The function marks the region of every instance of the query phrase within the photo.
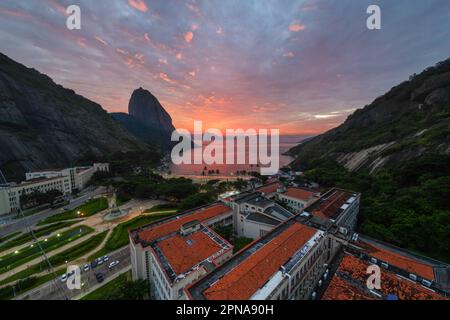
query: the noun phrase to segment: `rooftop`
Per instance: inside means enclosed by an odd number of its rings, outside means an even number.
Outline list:
[[[361,236],[355,244],[363,250],[368,255],[388,263],[399,268],[422,277],[429,280],[435,280],[434,267],[436,263],[440,264],[439,262],[431,260],[431,259],[412,254],[405,250],[391,245],[385,244],[379,241],[373,240],[367,237]]]
[[[232,213],[231,209],[223,204],[219,203],[214,203],[214,204],[194,209],[151,224],[145,226],[131,231],[130,232],[135,243],[140,242],[144,247],[149,245],[153,241],[170,234],[178,231],[181,225],[197,220],[203,222],[223,214]]]
[[[210,229],[202,225],[200,230],[192,233],[187,236],[183,236],[178,233],[154,243],[152,247],[157,254],[159,260],[169,278],[173,281],[180,275],[188,273],[196,266],[207,260],[211,263],[217,257],[226,251],[231,250],[233,246],[216,234]]]
[[[195,299],[208,299],[213,300],[220,299],[243,300],[249,299],[270,280],[272,276],[278,272],[282,266],[286,263],[315,236],[318,230],[309,227],[298,222],[294,219],[290,219],[274,230],[258,240],[254,242],[242,250],[220,268],[204,278],[188,289],[190,293]]]
[[[333,219],[333,220],[337,219],[342,212],[357,198],[357,194],[342,190],[333,188],[324,194],[321,198],[305,209],[310,214],[324,218]]]
[[[316,196],[318,193],[311,190],[309,190],[305,188],[301,188],[289,187],[284,194],[284,195],[297,199],[307,201]]]
[[[381,274],[381,289],[368,290],[366,283],[368,275],[366,272],[369,263],[360,259],[352,254],[345,253],[336,272],[322,297],[325,300],[356,300],[379,299],[387,299],[390,297],[394,297],[400,300],[440,300],[445,298],[432,290],[421,285],[411,280],[387,270],[382,269]]]
[[[279,181],[275,181],[264,185],[254,190],[262,193],[265,195],[272,194],[270,193],[275,193],[279,187],[283,186],[282,185]]]
[[[24,181],[19,184],[15,185],[16,186],[20,186],[20,187],[34,184],[44,182],[48,182],[54,180],[58,180],[62,178],[60,177],[55,177],[51,178],[37,178],[31,179]]]

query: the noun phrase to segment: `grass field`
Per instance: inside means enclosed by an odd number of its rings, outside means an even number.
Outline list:
[[[78,221],[72,221],[68,222],[60,222],[47,226],[34,230],[34,233],[37,238],[44,236],[44,235],[48,235],[57,230],[65,228],[70,226],[76,223]],[[33,240],[31,233],[26,233],[12,240],[6,242],[0,245],[0,252],[7,250],[14,247],[22,245]]]
[[[122,285],[131,279],[131,270],[120,275],[116,278],[88,294],[79,300],[106,300],[110,296],[116,292],[121,289]]]
[[[66,260],[69,262],[81,257],[93,250],[102,243],[108,231],[104,231],[82,242],[73,248],[70,248],[48,259],[54,268],[65,264]],[[9,277],[1,281],[0,280],[0,285],[4,285],[17,280],[28,278],[34,274],[42,272],[47,270],[49,268],[45,260],[40,263],[33,265],[28,268]]]
[[[19,235],[22,232],[18,231],[2,237],[0,239],[0,247],[6,242],[12,238]]]
[[[23,247],[15,251],[0,257],[0,275],[38,257],[42,254],[40,248],[40,247],[48,253],[88,234],[95,230],[86,226],[80,226],[68,230],[60,234],[57,234],[40,241],[38,243]]]
[[[57,214],[46,219],[40,222],[38,225],[45,225],[53,222],[57,222],[61,221],[88,217],[108,208],[108,204],[107,199],[103,197],[103,198],[94,199],[78,207],[63,213]],[[80,215],[77,213],[80,212]]]
[[[106,242],[104,247],[89,257],[89,262],[95,259],[118,249],[128,244],[129,240],[128,235],[129,230],[154,222],[158,220],[174,214],[176,212],[168,212],[159,214],[139,216],[126,222],[122,223],[118,225],[114,228],[110,237]]]

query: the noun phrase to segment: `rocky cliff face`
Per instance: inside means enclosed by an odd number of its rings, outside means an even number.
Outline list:
[[[367,170],[372,173],[379,171],[383,167],[394,166],[403,161],[407,161],[426,153],[445,154],[450,154],[450,59],[439,63],[435,66],[427,69],[419,75],[415,75],[409,80],[393,88],[386,94],[378,98],[374,102],[350,115],[342,125],[314,138],[291,149],[289,153],[298,159],[293,163],[295,167],[310,166],[316,161],[327,158],[333,159],[351,170]]]
[[[120,151],[147,150],[147,146],[131,135],[119,124],[111,118],[101,106],[77,94],[73,91],[56,84],[47,76],[26,67],[0,54],[0,168],[9,178],[20,179],[24,171],[42,168],[67,166],[75,164],[79,159],[98,158]]]
[[[133,116],[139,121],[155,129],[158,129],[166,133],[170,136],[175,129],[172,123],[172,119],[160,103],[157,98],[148,91],[142,88],[139,88],[134,91],[131,96],[129,103],[129,115]]]
[[[142,141],[146,143],[159,145],[164,149],[171,145],[170,136],[175,129],[172,123],[172,119],[160,103],[157,98],[148,91],[142,88],[138,88],[132,93],[129,104],[128,114],[122,113],[113,113],[112,115],[114,119],[122,124],[129,132]]]

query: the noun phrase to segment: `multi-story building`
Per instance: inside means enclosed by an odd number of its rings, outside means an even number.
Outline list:
[[[246,193],[233,198],[230,202],[234,212],[234,232],[240,237],[245,237],[255,239],[259,238],[264,235],[283,222],[293,216],[293,213],[285,209],[281,206],[263,196],[260,192],[256,192],[252,193]]]
[[[211,205],[198,208],[164,219],[152,224],[130,231],[130,247],[133,279],[146,279],[151,283],[152,293],[155,299],[184,299],[184,287],[208,273],[229,258],[232,254],[232,247],[229,243],[214,232],[211,228],[231,224],[233,212],[230,208],[218,202]]]
[[[327,268],[327,264],[333,256],[334,249],[332,241],[328,238],[326,231],[322,227],[307,223],[307,218],[300,216],[295,216],[283,223],[261,238],[251,244],[230,259],[221,266],[186,289],[186,293],[189,299],[226,300],[247,300],[306,299],[311,295],[317,283]]]
[[[29,172],[26,173],[26,180],[20,183],[11,183],[0,187],[0,214],[7,214],[19,210],[20,206],[20,199],[23,194],[30,194],[37,191],[44,193],[53,190],[57,190],[65,195],[69,194],[74,190],[79,190],[83,189],[96,171],[109,171],[109,164],[105,163],[96,163],[89,167],[81,167],[69,168],[58,170],[51,169]]]
[[[12,183],[7,187],[0,189],[0,207],[9,211],[0,212],[0,214],[4,214],[12,212],[17,212],[20,208],[20,200],[22,195],[30,194],[37,191],[44,193],[53,190],[57,190],[65,195],[70,194],[72,190],[69,177],[65,176],[58,176],[60,177],[44,178],[38,178],[25,181],[19,184]]]
[[[357,220],[357,216],[359,212],[360,194],[335,188],[334,188],[323,194],[317,201],[316,201],[304,209],[303,214],[310,214],[323,219],[329,219],[338,226],[348,230],[352,230],[355,228]]]
[[[353,235],[351,240],[343,247],[343,251],[338,254],[330,265],[329,270],[335,270],[331,276],[322,278],[323,283],[315,288],[314,298],[326,300],[433,300],[449,299],[450,295],[450,266],[446,264],[373,239],[359,235]],[[375,268],[379,269],[379,287],[376,287],[374,281],[368,281],[372,284],[370,288],[367,284],[369,276],[373,277]]]
[[[278,194],[278,199],[284,203],[291,209],[297,212],[301,211],[308,206],[320,198],[320,192],[314,191],[309,189],[298,187],[288,187],[286,190]]]
[[[26,173],[26,180],[31,180],[39,178],[49,178],[60,177],[65,176],[70,178],[71,189],[76,190],[74,189],[80,190],[84,189],[86,185],[92,177],[94,173],[98,171],[109,172],[109,163],[95,163],[91,166],[77,167],[62,169],[50,169],[34,171]]]

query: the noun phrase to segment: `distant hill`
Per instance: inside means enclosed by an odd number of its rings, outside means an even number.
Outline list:
[[[125,127],[129,132],[142,141],[146,143],[159,145],[162,149],[167,149],[171,144],[171,134],[175,129],[172,123],[171,117],[160,103],[156,97],[147,90],[139,88],[132,93],[129,103],[128,114],[124,113],[111,113],[111,116]]]
[[[301,144],[291,149],[288,153],[297,159],[293,165],[297,167],[309,167],[319,160],[328,159],[333,159],[351,171],[360,170],[366,170],[372,174],[383,168],[396,166],[398,164],[430,153],[450,155],[450,59],[427,69],[418,75],[413,75],[410,79],[393,88],[387,93],[363,108],[356,111],[341,125],[327,132]]]
[[[28,68],[16,62],[0,53],[0,169],[6,174],[8,179],[22,179],[24,171],[52,167],[64,167],[74,164],[81,159],[93,159],[102,158],[114,153],[140,150],[149,151],[149,147],[137,139],[115,121],[111,117],[100,105],[76,94],[73,90],[67,89],[53,82],[51,78],[33,69]]]

